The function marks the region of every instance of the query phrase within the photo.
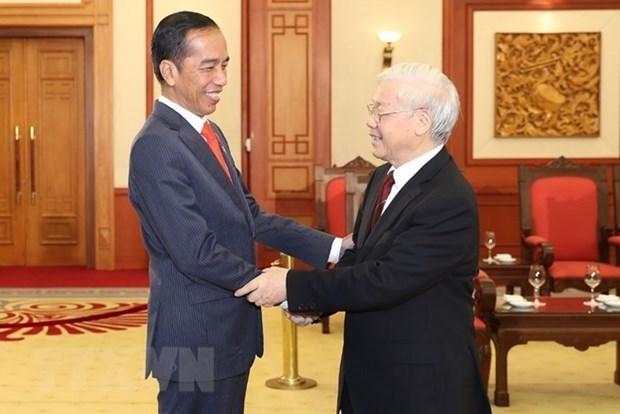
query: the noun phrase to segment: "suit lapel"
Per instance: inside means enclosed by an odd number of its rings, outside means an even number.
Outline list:
[[[363,214],[364,219],[360,225],[358,237],[358,243],[361,248],[360,253],[360,257],[364,257],[371,249],[385,232],[390,229],[407,208],[414,208],[415,199],[423,192],[422,187],[424,183],[432,179],[437,173],[451,158],[445,147],[426,164],[409,180],[390,203],[377,223],[375,228],[369,231],[374,208],[382,183],[390,167],[388,163],[377,170],[376,176],[373,181],[373,186],[368,188],[367,196],[370,203],[365,204]]]
[[[229,179],[203,137],[179,114],[171,108],[164,104],[157,102],[152,113],[157,117],[168,127],[172,130],[177,132],[179,139],[199,161],[222,189],[241,210],[246,211],[247,207],[240,186],[239,181],[234,164],[226,152],[224,156],[230,171],[233,178],[233,184]],[[222,143],[221,131],[219,127],[215,126],[216,134]]]
[[[364,195],[363,211],[361,212],[363,219],[360,224],[358,232],[357,244],[361,246],[366,243],[366,239],[369,235],[371,222],[377,200],[379,196],[380,190],[384,179],[391,166],[389,164],[385,164],[377,168],[370,182]]]

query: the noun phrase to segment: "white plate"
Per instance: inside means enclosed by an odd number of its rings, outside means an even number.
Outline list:
[[[613,295],[599,294],[595,299],[596,301],[604,303],[613,302],[620,302],[620,297]]]
[[[533,306],[534,306],[534,302],[525,300],[527,301],[516,301],[508,302],[508,304],[514,307],[519,308],[529,308]]]
[[[517,259],[513,257],[507,258],[498,258],[496,257],[495,259],[498,263],[503,264],[511,264],[516,262],[517,260]]]
[[[618,301],[610,301],[604,302],[606,306],[612,307],[615,308],[620,308],[620,300],[616,300]]]

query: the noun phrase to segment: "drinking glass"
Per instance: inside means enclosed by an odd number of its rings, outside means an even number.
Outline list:
[[[493,263],[494,261],[492,257],[492,249],[496,246],[496,242],[495,235],[494,231],[486,231],[485,233],[484,244],[485,246],[488,250],[488,257],[483,260],[487,263]]]
[[[532,264],[529,269],[528,278],[528,282],[533,286],[534,290],[534,306],[537,307],[543,306],[546,304],[539,301],[539,291],[540,287],[544,285],[545,281],[545,270],[543,265],[539,264]]]
[[[585,283],[590,289],[590,300],[583,304],[593,307],[598,305],[594,298],[595,288],[601,283],[600,270],[598,265],[592,264],[588,264],[586,267],[586,273],[584,279]]]

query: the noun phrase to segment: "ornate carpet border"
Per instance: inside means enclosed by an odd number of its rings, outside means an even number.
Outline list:
[[[42,298],[14,299],[0,299],[0,341],[21,341],[27,337],[40,334],[49,335],[100,333],[123,330],[145,325],[147,317],[147,304],[138,300],[121,300],[98,298]]]

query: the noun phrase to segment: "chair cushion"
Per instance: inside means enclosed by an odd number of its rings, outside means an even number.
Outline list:
[[[599,261],[597,228],[598,204],[596,183],[590,179],[574,176],[565,176],[563,177],[555,177],[541,178],[534,181],[531,187],[532,233],[543,237],[553,243],[554,247],[555,260],[568,260]]]
[[[482,330],[482,331],[486,330],[486,325],[479,317],[475,317],[474,320],[474,327],[476,331]]]
[[[555,279],[568,279],[577,278],[582,279],[585,275],[585,266],[593,263],[588,261],[555,261],[549,269],[549,275]],[[600,262],[594,262],[600,267],[600,274],[602,279],[620,279],[620,268],[612,265]]]
[[[338,237],[342,237],[346,236],[346,232],[345,181],[345,177],[338,177],[329,181],[326,186],[325,203],[327,227],[327,232]]]

